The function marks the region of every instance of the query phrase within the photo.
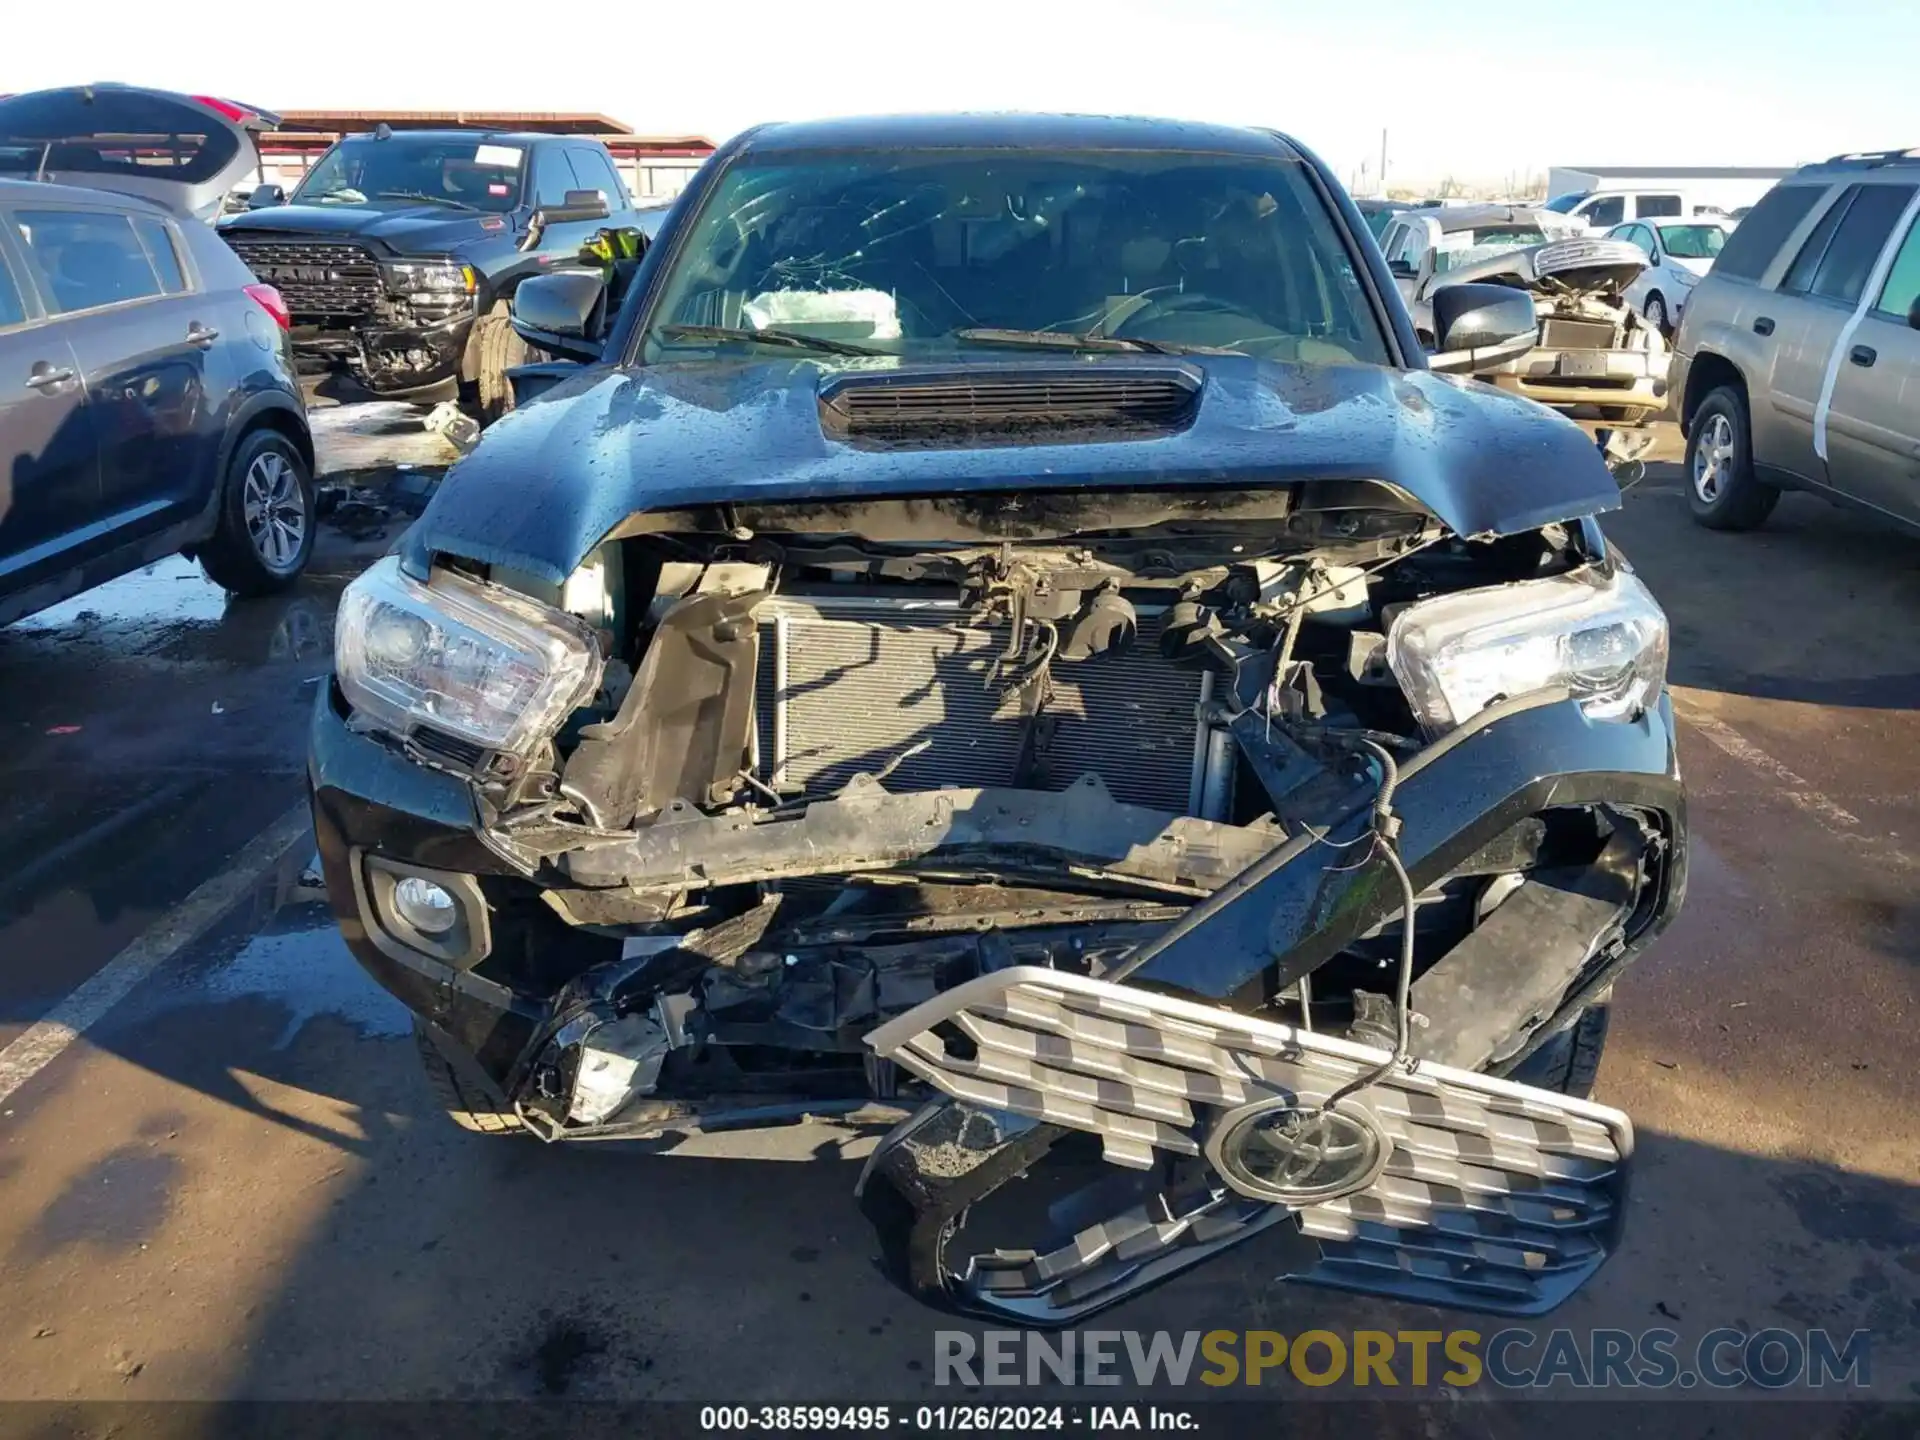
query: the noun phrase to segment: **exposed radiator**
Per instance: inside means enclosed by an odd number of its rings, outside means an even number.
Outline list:
[[[989,668],[1006,643],[1006,630],[976,627],[957,602],[853,595],[777,597],[762,608],[754,748],[757,774],[767,782],[825,795],[861,771],[878,772],[924,739],[929,748],[901,761],[883,782],[893,791],[1016,784],[1027,727],[1012,691],[986,687]],[[1060,791],[1091,770],[1120,801],[1183,814],[1199,812],[1203,793],[1222,809],[1228,793],[1224,776],[1209,788],[1196,783],[1211,753],[1217,763],[1224,747],[1196,742],[1197,708],[1205,676],[1167,663],[1157,651],[1158,618],[1142,613],[1137,644],[1123,654],[1054,662],[1048,714],[1055,723],[1035,787]]]
[[[1550,316],[1542,321],[1541,344],[1545,349],[1562,349],[1609,350],[1615,348],[1616,327],[1612,322]]]

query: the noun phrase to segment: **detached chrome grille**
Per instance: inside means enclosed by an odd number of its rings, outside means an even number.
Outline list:
[[[988,671],[1006,643],[1006,630],[974,628],[964,608],[949,601],[779,596],[762,607],[755,746],[761,778],[818,792],[836,790],[859,772],[877,773],[897,761],[885,783],[894,791],[1015,784],[1028,731],[1012,690],[987,687]],[[1196,764],[1207,758],[1194,742],[1203,677],[1165,662],[1157,648],[1159,621],[1143,614],[1137,643],[1127,653],[1052,663],[1051,734],[1035,789],[1064,790],[1086,772],[1096,773],[1118,801],[1181,814],[1194,810]]]
[[[372,316],[384,291],[380,270],[371,253],[358,244],[323,240],[255,238],[242,233],[225,236],[228,243],[261,281],[277,288],[296,322],[307,323]]]
[[[1395,1071],[1341,1104],[1341,1111],[1362,1110],[1390,1144],[1383,1170],[1356,1192],[1294,1208],[1254,1201],[1215,1169],[1214,1199],[1200,1209],[1217,1241],[1243,1237],[1290,1213],[1308,1246],[1290,1279],[1403,1299],[1527,1315],[1551,1309],[1587,1279],[1613,1249],[1621,1221],[1633,1131],[1625,1114],[1607,1107],[1441,1065],[1422,1064],[1411,1072]],[[1150,1171],[1166,1156],[1220,1161],[1213,1147],[1251,1107],[1311,1108],[1388,1057],[1382,1051],[1150,992],[1037,967],[1014,967],[968,982],[888,1023],[867,1037],[874,1051],[969,1107],[1024,1116],[1099,1136],[1109,1162]],[[1124,1282],[1099,1270],[1112,1259],[1100,1242],[1123,1214],[1076,1236],[1067,1247],[1001,1271],[990,1285],[996,1301],[1033,1306],[1081,1304],[1086,1295]],[[1188,1227],[1164,1237],[1168,1248],[1193,1243]],[[1135,1242],[1132,1264],[1152,1260]]]

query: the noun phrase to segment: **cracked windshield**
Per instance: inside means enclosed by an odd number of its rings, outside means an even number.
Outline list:
[[[1280,361],[1386,363],[1383,335],[1350,259],[1299,165],[1156,154],[895,153],[731,166],[707,200],[667,282],[644,349],[649,362],[680,358],[681,353],[762,343],[855,353],[916,354],[979,347],[1238,352]]]

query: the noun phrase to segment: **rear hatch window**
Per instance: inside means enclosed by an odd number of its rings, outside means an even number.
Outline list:
[[[0,99],[0,175],[95,187],[155,200],[181,212],[198,213],[255,170],[259,162],[251,127],[272,120],[241,107],[137,89],[100,86],[43,91]]]

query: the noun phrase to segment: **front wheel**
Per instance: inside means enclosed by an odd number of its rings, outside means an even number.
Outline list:
[[[1744,395],[1732,386],[1720,386],[1708,394],[1697,409],[1689,429],[1686,458],[1689,481],[1689,507],[1694,520],[1707,528],[1735,531],[1755,528],[1763,523],[1778,502],[1779,490],[1756,479],[1752,467],[1750,418]]]
[[[471,343],[474,353],[478,407],[483,424],[490,424],[515,408],[512,387],[506,372],[535,358],[525,340],[513,329],[508,301],[501,301],[487,314],[476,321]]]
[[[1610,1024],[1611,986],[1594,1003],[1584,1010],[1572,1024],[1554,1035],[1518,1065],[1506,1078],[1581,1099],[1592,1097]]]
[[[1650,296],[1645,306],[1645,316],[1650,325],[1661,335],[1666,338],[1670,333],[1670,321],[1665,302],[1662,296],[1656,293]]]
[[[316,526],[315,491],[306,461],[294,443],[276,429],[258,429],[241,438],[230,458],[223,481],[216,532],[197,551],[201,566],[211,580],[239,597],[253,597],[284,591],[296,583],[311,554]]]

